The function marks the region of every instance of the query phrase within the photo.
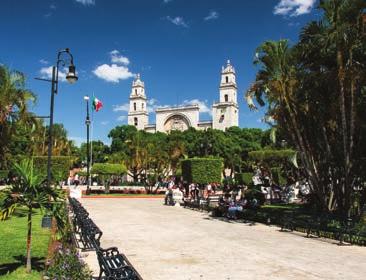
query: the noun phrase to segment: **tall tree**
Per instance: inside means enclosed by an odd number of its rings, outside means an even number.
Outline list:
[[[28,110],[30,105],[36,101],[36,96],[29,90],[25,88],[25,78],[23,74],[17,71],[11,71],[5,65],[0,65],[0,168],[4,168],[8,167],[9,159],[11,156],[10,146],[14,139],[13,137],[17,130],[17,125],[33,126],[34,120],[32,115]]]
[[[365,60],[365,35],[362,30],[362,17],[366,4],[363,0],[329,0],[320,2],[320,7],[324,12],[324,18],[318,22],[312,22],[305,27],[301,34],[299,43],[291,48],[285,39],[277,42],[269,41],[264,43],[258,48],[256,62],[260,67],[255,82],[247,93],[247,99],[250,107],[255,107],[252,98],[256,98],[260,105],[268,104],[267,114],[289,139],[298,151],[312,188],[318,200],[318,205],[323,209],[333,210],[337,209],[344,217],[348,216],[352,205],[352,195],[357,178],[364,177],[355,163],[361,162],[362,155],[360,142],[354,131],[361,131],[360,108],[365,105],[364,94],[365,78],[365,68],[361,62]]]

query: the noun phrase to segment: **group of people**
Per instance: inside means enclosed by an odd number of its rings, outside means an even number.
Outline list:
[[[237,219],[238,217],[238,213],[243,211],[245,209],[253,209],[258,208],[259,204],[258,200],[254,197],[250,199],[245,197],[244,192],[239,196],[238,200],[236,196],[229,196],[225,195],[220,197],[219,203],[219,207],[226,216],[227,218],[232,219]]]

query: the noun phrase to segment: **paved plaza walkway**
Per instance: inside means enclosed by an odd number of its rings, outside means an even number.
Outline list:
[[[333,279],[361,280],[366,278],[366,248],[353,246],[338,246],[326,240],[311,238],[305,238],[302,234],[278,232],[280,228],[258,224],[251,225],[240,222],[231,222],[210,218],[209,214],[177,207],[162,206],[162,199],[82,199],[81,202],[90,213],[91,217],[104,233],[101,242],[102,247],[116,246],[123,251],[137,270],[145,280],[177,280],[200,279],[234,280],[245,279],[252,280],[261,279],[265,280],[274,279]],[[87,259],[97,275],[99,270],[95,255],[90,254]]]

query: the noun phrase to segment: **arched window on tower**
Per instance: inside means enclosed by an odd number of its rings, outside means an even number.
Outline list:
[[[138,126],[138,118],[136,116],[134,119],[134,125],[137,126]]]
[[[224,97],[225,102],[228,102],[228,95],[226,93]]]
[[[135,95],[137,95],[137,89],[135,89]]]
[[[135,112],[137,108],[136,107],[136,103],[133,103],[134,109]]]
[[[226,79],[226,83],[230,82],[229,81],[229,77],[227,76],[224,78]]]
[[[142,103],[142,110],[144,110],[144,103]]]

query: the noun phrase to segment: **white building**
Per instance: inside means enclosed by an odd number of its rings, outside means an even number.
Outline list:
[[[219,90],[220,94],[219,101],[212,106],[212,121],[199,122],[199,105],[194,105],[165,108],[159,108],[155,110],[156,116],[156,124],[149,124],[148,120],[147,101],[144,85],[139,74],[137,76],[132,85],[132,91],[130,95],[130,104],[128,116],[128,124],[136,126],[140,130],[144,130],[148,132],[163,132],[167,133],[172,130],[185,130],[191,127],[199,130],[203,130],[210,128],[224,130],[230,127],[239,125],[239,109],[237,101],[237,91],[236,76],[234,67],[227,61],[226,67],[222,67],[221,76],[221,80]]]

